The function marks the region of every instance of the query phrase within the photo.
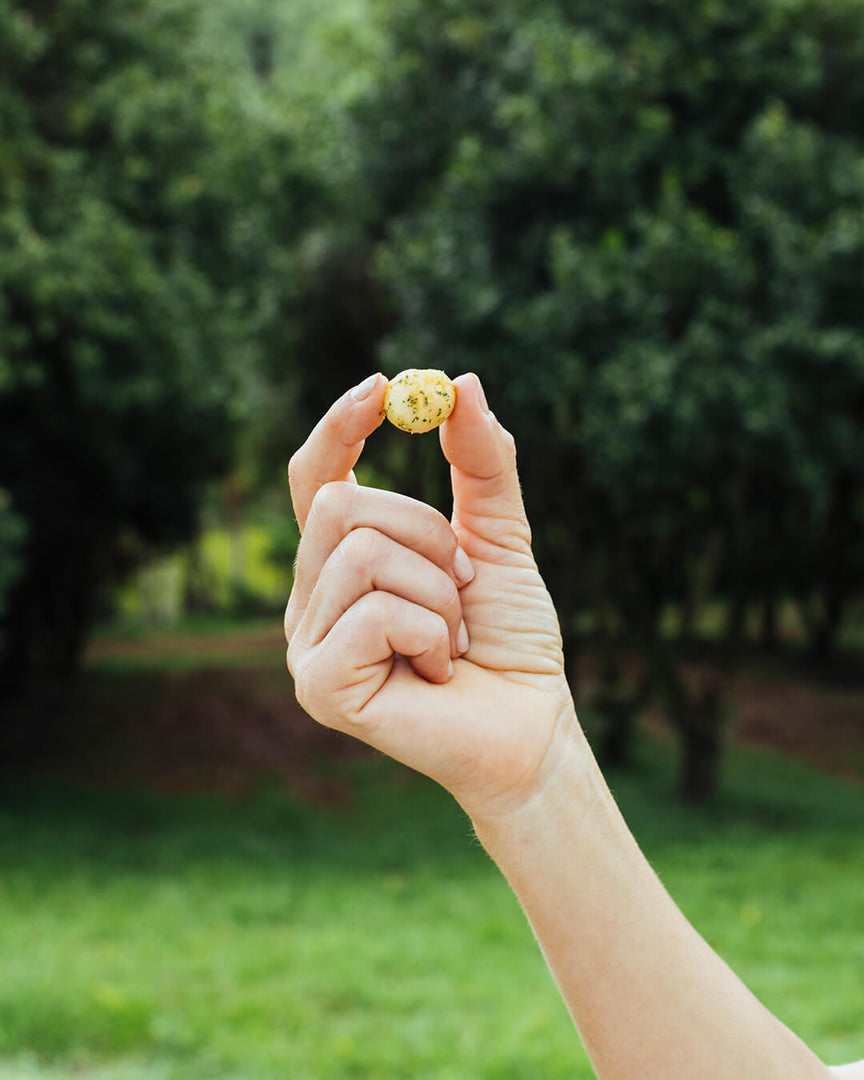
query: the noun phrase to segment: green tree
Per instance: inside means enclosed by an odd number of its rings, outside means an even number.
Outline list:
[[[225,75],[219,55],[201,46],[198,4],[165,0],[55,0],[35,3],[0,0],[0,321],[0,481],[28,528],[22,571],[7,596],[2,655],[3,688],[7,693],[72,674],[104,585],[144,551],[172,545],[194,532],[199,490],[228,467],[244,408],[245,372],[255,362],[256,336],[267,317],[268,289],[281,238],[293,228],[305,195],[281,118]]]
[[[794,594],[811,614],[815,645],[828,648],[849,598],[861,593],[864,467],[864,150],[859,121],[864,105],[864,7],[859,0],[746,0],[738,5],[705,0],[683,8],[665,0],[518,4],[511,0],[383,0],[376,8],[385,36],[367,90],[349,105],[356,159],[351,178],[364,210],[354,217],[354,280],[366,282],[364,345],[375,341],[374,317],[392,328],[379,347],[386,370],[424,365],[479,372],[520,447],[522,476],[540,562],[561,608],[571,651],[581,615],[589,610],[613,651],[636,644],[682,738],[682,789],[692,798],[708,797],[716,783],[721,687],[687,684],[660,629],[663,611],[676,602],[692,626],[701,604],[721,587],[734,595],[736,609]],[[299,319],[298,334],[314,346],[350,322]],[[342,385],[360,371],[345,340],[328,358]],[[298,398],[313,392],[301,369]],[[406,453],[385,463],[398,473]]]

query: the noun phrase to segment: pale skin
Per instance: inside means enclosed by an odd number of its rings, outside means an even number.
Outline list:
[[[378,374],[339,398],[292,459],[289,472],[294,509],[302,532],[294,585],[286,613],[288,661],[300,703],[318,722],[361,739],[445,786],[470,816],[477,835],[518,896],[601,1080],[864,1080],[864,1062],[829,1068],[759,1002],[687,922],[653,872],[619,813],[579,725],[566,678],[556,611],[535,564],[518,480],[514,442],[490,411],[476,375],[458,377],[456,408],[440,430],[441,448],[452,469],[453,511],[450,521],[426,505],[398,494],[358,486],[352,472],[367,438],[379,426],[386,379]]]

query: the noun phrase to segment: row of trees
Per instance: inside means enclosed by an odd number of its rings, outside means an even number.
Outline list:
[[[384,42],[367,89],[347,108],[350,138],[357,151],[354,188],[365,193],[348,238],[339,235],[304,296],[304,310],[321,308],[324,337],[313,320],[300,319],[307,353],[337,365],[339,333],[345,334],[345,384],[364,369],[353,358],[377,353],[388,370],[427,365],[480,372],[498,413],[517,438],[525,493],[539,560],[559,606],[571,656],[585,612],[591,612],[606,653],[604,703],[622,725],[653,695],[682,736],[684,791],[701,798],[713,790],[724,710],[719,682],[688,683],[661,624],[670,603],[679,608],[684,636],[692,634],[707,599],[728,598],[728,638],[740,642],[747,612],[757,606],[770,641],[782,600],[796,601],[815,655],[826,658],[864,579],[864,144],[860,125],[864,96],[864,6],[859,2],[646,3],[629,0],[538,4],[388,0]],[[381,439],[379,466],[397,485],[409,486],[417,464]],[[621,654],[636,648],[647,673],[631,690],[620,686]],[[428,497],[438,475],[430,461],[417,492]]]
[[[198,10],[192,0],[0,1],[4,133],[0,172],[0,356],[0,592],[7,583],[3,646],[6,689],[71,670],[103,584],[142,554],[193,532],[200,486],[242,459],[244,474],[266,484],[335,393],[377,367],[431,366],[479,372],[500,417],[514,432],[539,561],[561,612],[569,652],[577,650],[587,613],[606,651],[606,709],[625,729],[634,710],[658,694],[682,735],[687,792],[710,793],[719,743],[719,687],[686,682],[660,622],[674,603],[686,638],[710,597],[727,596],[731,640],[757,605],[769,638],[781,600],[794,599],[805,619],[813,652],[827,655],[864,578],[864,5],[858,0],[701,0],[685,9],[666,0],[539,0],[377,0],[325,10],[250,0]],[[446,506],[446,478],[434,442],[381,431],[367,457],[378,478]],[[621,655],[637,648],[647,675],[632,691],[620,685]]]
[[[0,2],[0,252],[0,488],[5,490],[4,512],[26,528],[26,541],[15,527],[18,562],[0,552],[5,613],[0,668],[2,694],[66,679],[73,672],[105,586],[146,555],[188,538],[195,528],[201,486],[230,469],[249,403],[245,387],[279,252],[306,196],[277,117],[223,76],[218,53],[204,49],[197,5],[147,0]]]

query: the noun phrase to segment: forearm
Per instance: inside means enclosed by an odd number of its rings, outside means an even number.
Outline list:
[[[559,762],[545,789],[517,812],[498,819],[474,818],[476,834],[508,879],[527,914],[579,1030],[600,1080],[693,1080],[828,1080],[831,1074],[795,1035],[770,1014],[686,921],[643,856],[617,808],[576,722],[560,739]]]

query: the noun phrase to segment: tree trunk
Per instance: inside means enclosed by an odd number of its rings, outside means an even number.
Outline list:
[[[712,801],[718,790],[722,745],[723,709],[720,681],[716,678],[708,678],[698,693],[686,703],[687,711],[681,728],[682,746],[680,789],[683,799],[691,803],[704,804]]]
[[[809,651],[811,660],[821,665],[831,660],[836,648],[836,640],[842,623],[846,605],[846,595],[840,590],[828,590],[821,605],[822,610],[819,618],[813,619],[809,626]]]
[[[687,803],[706,804],[715,797],[719,784],[724,714],[721,679],[716,675],[705,675],[696,691],[690,690],[670,659],[664,656],[656,661],[668,718],[679,734],[679,792]]]
[[[760,624],[758,633],[760,645],[767,651],[771,652],[776,651],[780,641],[778,604],[776,598],[772,595],[765,595],[762,600],[760,607]]]
[[[857,584],[860,588],[860,573],[855,572],[856,554],[860,552],[862,539],[860,525],[854,510],[856,498],[860,498],[860,486],[849,473],[834,478],[831,509],[826,527],[820,558],[821,573],[817,575],[816,616],[807,622],[811,658],[820,663],[828,662],[834,652],[849,596],[855,593]]]
[[[679,636],[682,642],[691,643],[695,641],[698,635],[698,620],[715,587],[724,551],[724,537],[719,531],[709,536],[690,578],[689,587],[682,604]]]
[[[78,668],[92,614],[95,589],[94,580],[86,561],[70,551],[67,563],[49,568],[37,562],[12,590],[4,620],[3,649],[0,658],[0,702],[3,722],[0,726],[0,754],[7,763],[27,760],[52,752],[62,725],[63,707]]]
[[[739,652],[743,645],[745,637],[748,607],[748,597],[744,588],[736,588],[731,599],[728,611],[725,632],[726,646],[733,652]]]
[[[620,652],[607,652],[604,658],[601,676],[601,686],[592,703],[592,708],[603,717],[603,727],[598,750],[598,757],[604,769],[625,769],[631,767],[633,738],[637,719],[647,706],[653,694],[653,680],[649,671],[643,674],[634,686],[626,687],[622,671]]]
[[[3,622],[2,653],[0,657],[0,680],[5,691],[24,692],[34,686],[67,683],[76,672],[88,629],[95,614],[99,578],[98,565],[106,556],[107,542],[97,529],[68,532],[59,538],[52,520],[32,521],[28,542],[24,572],[10,590]]]
[[[627,702],[619,701],[612,704],[608,700],[595,706],[603,709],[604,724],[599,749],[599,758],[603,770],[621,770],[629,768],[632,764],[632,745],[635,717]]]

